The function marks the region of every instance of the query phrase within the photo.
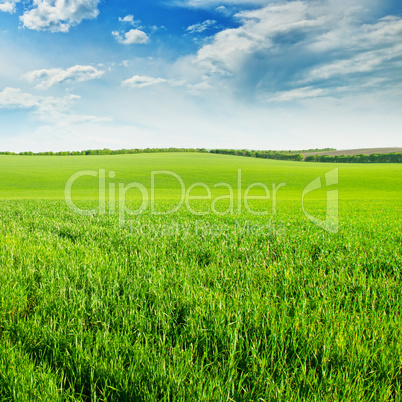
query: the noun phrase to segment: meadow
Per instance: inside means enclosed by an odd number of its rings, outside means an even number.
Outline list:
[[[402,165],[392,164],[331,164],[278,161],[209,154],[142,154],[130,155],[55,157],[40,156],[0,156],[0,401],[157,401],[224,401],[355,400],[380,401],[402,400],[402,277]],[[181,178],[187,191],[195,183],[205,183],[192,189],[191,210],[185,204],[173,214],[153,213],[150,206],[138,215],[131,214],[144,199],[139,186],[128,189],[130,182],[142,185],[151,195],[152,171],[170,171]],[[322,229],[306,218],[302,203],[303,189],[320,176],[322,187],[305,196],[304,210],[324,221],[326,214],[326,191],[336,187],[339,193],[339,220],[336,234]],[[154,200],[157,212],[167,211],[179,203],[181,189],[176,177],[160,174],[155,183]],[[71,196],[76,206],[86,210],[102,207],[103,213],[76,214],[65,202],[65,185],[74,173],[89,170],[94,174],[80,177],[73,184]],[[269,199],[252,199],[244,206],[247,188],[254,183],[264,183],[270,191]],[[338,185],[325,188],[325,173],[338,168]],[[127,188],[124,223],[118,201],[119,184]],[[101,172],[105,174],[104,205],[99,202]],[[256,185],[248,194],[257,197],[265,193]],[[211,213],[211,197],[215,202],[217,213]]]

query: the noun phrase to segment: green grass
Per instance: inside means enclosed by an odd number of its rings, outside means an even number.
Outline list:
[[[325,400],[402,400],[402,300],[401,293],[402,240],[401,167],[394,165],[339,165],[339,230],[336,236],[317,227],[303,215],[300,194],[309,182],[338,166],[330,165],[269,161],[214,155],[161,154],[104,157],[1,157],[0,246],[0,401],[67,400],[99,401],[214,400],[254,401]],[[170,170],[180,174],[187,186],[201,181],[211,186],[220,182],[231,183],[235,189],[237,169],[242,168],[244,187],[255,182],[288,184],[278,194],[277,213],[264,216],[256,216],[243,210],[241,214],[195,216],[183,208],[173,215],[152,215],[149,210],[139,216],[131,216],[127,225],[120,227],[117,213],[81,217],[68,209],[63,199],[64,186],[69,176],[79,170],[101,168],[117,172],[113,183],[140,181],[148,187],[150,170]],[[96,205],[96,182],[88,180],[75,188],[74,196],[88,207]],[[162,207],[176,202],[177,186],[174,181],[159,182],[156,202]],[[324,191],[318,190],[306,197],[306,209],[321,219],[325,217]],[[194,201],[194,207],[208,209],[208,201]],[[255,210],[267,209],[266,201],[253,203]]]
[[[221,182],[229,183],[233,188],[237,188],[237,170],[242,169],[242,184],[244,188],[255,182],[262,182],[268,185],[286,182],[286,188],[280,190],[281,198],[291,200],[299,200],[304,187],[315,178],[334,168],[339,168],[339,180],[342,199],[401,199],[402,169],[401,164],[341,164],[307,163],[255,159],[213,154],[163,153],[154,154],[99,156],[50,157],[42,156],[0,156],[0,199],[64,199],[64,189],[67,181],[76,171],[105,169],[107,175],[111,170],[116,173],[115,179],[107,179],[107,185],[111,182],[128,184],[132,182],[139,182],[150,188],[151,171],[165,170],[174,172],[182,178],[187,188],[193,183],[202,182],[213,188],[214,184]],[[78,179],[74,186],[74,197],[82,199],[96,199],[98,195],[98,180],[94,177]],[[159,176],[156,182],[156,188],[160,190],[158,194],[159,198],[169,198],[180,190],[176,179],[166,176]],[[134,191],[128,194],[133,198],[137,196]]]

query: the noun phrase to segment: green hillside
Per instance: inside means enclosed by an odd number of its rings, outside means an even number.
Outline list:
[[[268,160],[221,155],[189,153],[162,153],[154,154],[58,157],[44,156],[0,156],[0,199],[63,199],[65,186],[69,178],[78,171],[105,169],[107,191],[109,183],[122,183],[126,185],[133,182],[138,182],[150,188],[152,171],[169,171],[175,173],[181,177],[187,189],[192,184],[199,182],[205,183],[214,193],[225,193],[226,189],[213,187],[221,182],[230,184],[234,189],[238,189],[238,169],[241,169],[243,190],[252,183],[261,182],[272,188],[272,184],[286,183],[286,187],[281,187],[280,194],[281,199],[297,200],[301,198],[302,191],[309,182],[335,168],[339,168],[339,190],[341,199],[402,199],[402,166],[398,164],[341,164],[307,163]],[[78,199],[94,199],[98,197],[98,178],[87,176],[75,181],[72,194]],[[158,175],[155,182],[156,196],[163,198],[175,197],[180,191],[180,183],[170,175]],[[127,193],[129,197],[136,198],[140,194],[133,191]],[[116,177],[111,180],[108,176],[110,171],[115,172]],[[313,197],[320,198],[325,193],[316,192]],[[202,192],[200,187],[193,192]]]

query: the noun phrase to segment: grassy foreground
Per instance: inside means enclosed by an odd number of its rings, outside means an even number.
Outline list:
[[[0,400],[12,401],[213,400],[371,400],[375,401],[398,400],[402,399],[402,310],[401,289],[402,244],[401,167],[393,165],[342,165],[339,169],[339,229],[337,234],[328,233],[311,223],[302,212],[301,193],[308,183],[337,166],[245,159],[214,155],[136,155],[117,157],[85,157],[80,164],[77,158],[36,158],[1,158],[0,249]],[[152,215],[149,210],[130,218],[129,224],[120,226],[119,215],[108,210],[103,215],[81,216],[72,212],[63,200],[65,183],[76,170],[101,169],[116,171],[116,183],[138,181],[147,187],[151,169],[176,171],[187,185],[201,181],[211,187],[218,182],[231,183],[235,189],[237,168],[241,168],[245,186],[255,182],[287,184],[279,191],[275,214],[269,205],[269,216],[259,216],[245,212],[223,215],[195,215],[184,208],[172,215]],[[97,206],[96,180],[76,185],[74,196],[83,203],[88,199],[88,207]],[[172,203],[171,194],[177,195],[177,183],[167,179],[159,184],[156,201],[162,206]],[[317,190],[317,195],[306,199],[308,211],[324,220],[325,212],[324,191]],[[194,206],[207,210],[209,200],[196,200]],[[256,200],[253,211],[265,209],[264,202]],[[139,195],[133,192],[132,201]]]

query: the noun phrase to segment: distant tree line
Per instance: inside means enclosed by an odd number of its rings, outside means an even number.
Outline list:
[[[258,151],[254,150],[218,149],[208,150],[204,148],[170,148],[144,148],[111,150],[107,148],[94,150],[51,152],[53,151],[35,153],[30,151],[17,153],[11,152],[0,152],[0,155],[17,155],[40,156],[65,156],[88,155],[112,155],[131,154],[150,153],[173,152],[183,152],[208,153],[230,155],[269,159],[280,160],[316,162],[347,163],[402,163],[402,153],[395,153],[381,154],[377,153],[370,155],[361,154],[357,155],[311,155],[306,157],[299,152],[325,152],[334,151],[334,148],[314,149],[299,151],[282,151],[262,150]]]
[[[53,151],[39,152],[35,153],[30,151],[17,153],[9,152],[0,152],[0,155],[13,155],[36,156],[66,156],[89,155],[113,155],[130,154],[149,153],[172,152],[194,152],[207,153],[208,151],[204,148],[148,148],[142,149],[138,148],[132,149],[125,149],[113,150],[106,148],[102,149],[89,150],[77,151],[67,151],[51,152]]]
[[[336,151],[336,149],[334,148],[316,148],[312,149],[298,150],[280,151],[277,152],[297,153],[303,153],[322,152],[329,152]]]
[[[300,161],[304,161],[304,156],[301,154],[290,153],[286,153],[282,151],[263,151],[245,150],[223,149],[214,149],[210,151],[210,153],[241,156],[260,158],[267,159],[283,160]]]
[[[286,153],[286,151],[264,151],[221,149],[210,150],[211,153],[242,156],[268,159],[285,160],[295,161],[316,162],[345,163],[402,163],[402,153],[393,153],[381,154],[377,153],[370,155],[361,154],[357,155],[336,155],[332,156],[328,155],[312,155],[306,157],[300,153]],[[323,150],[316,149],[312,151],[332,151],[332,148],[328,148]],[[308,150],[306,151],[298,151],[301,152],[310,152],[313,150]]]
[[[328,155],[315,155],[307,156],[305,159],[306,162],[321,162],[344,163],[402,163],[402,153],[395,153],[381,154],[376,153],[369,155],[362,154],[356,155],[336,155],[332,156]]]

